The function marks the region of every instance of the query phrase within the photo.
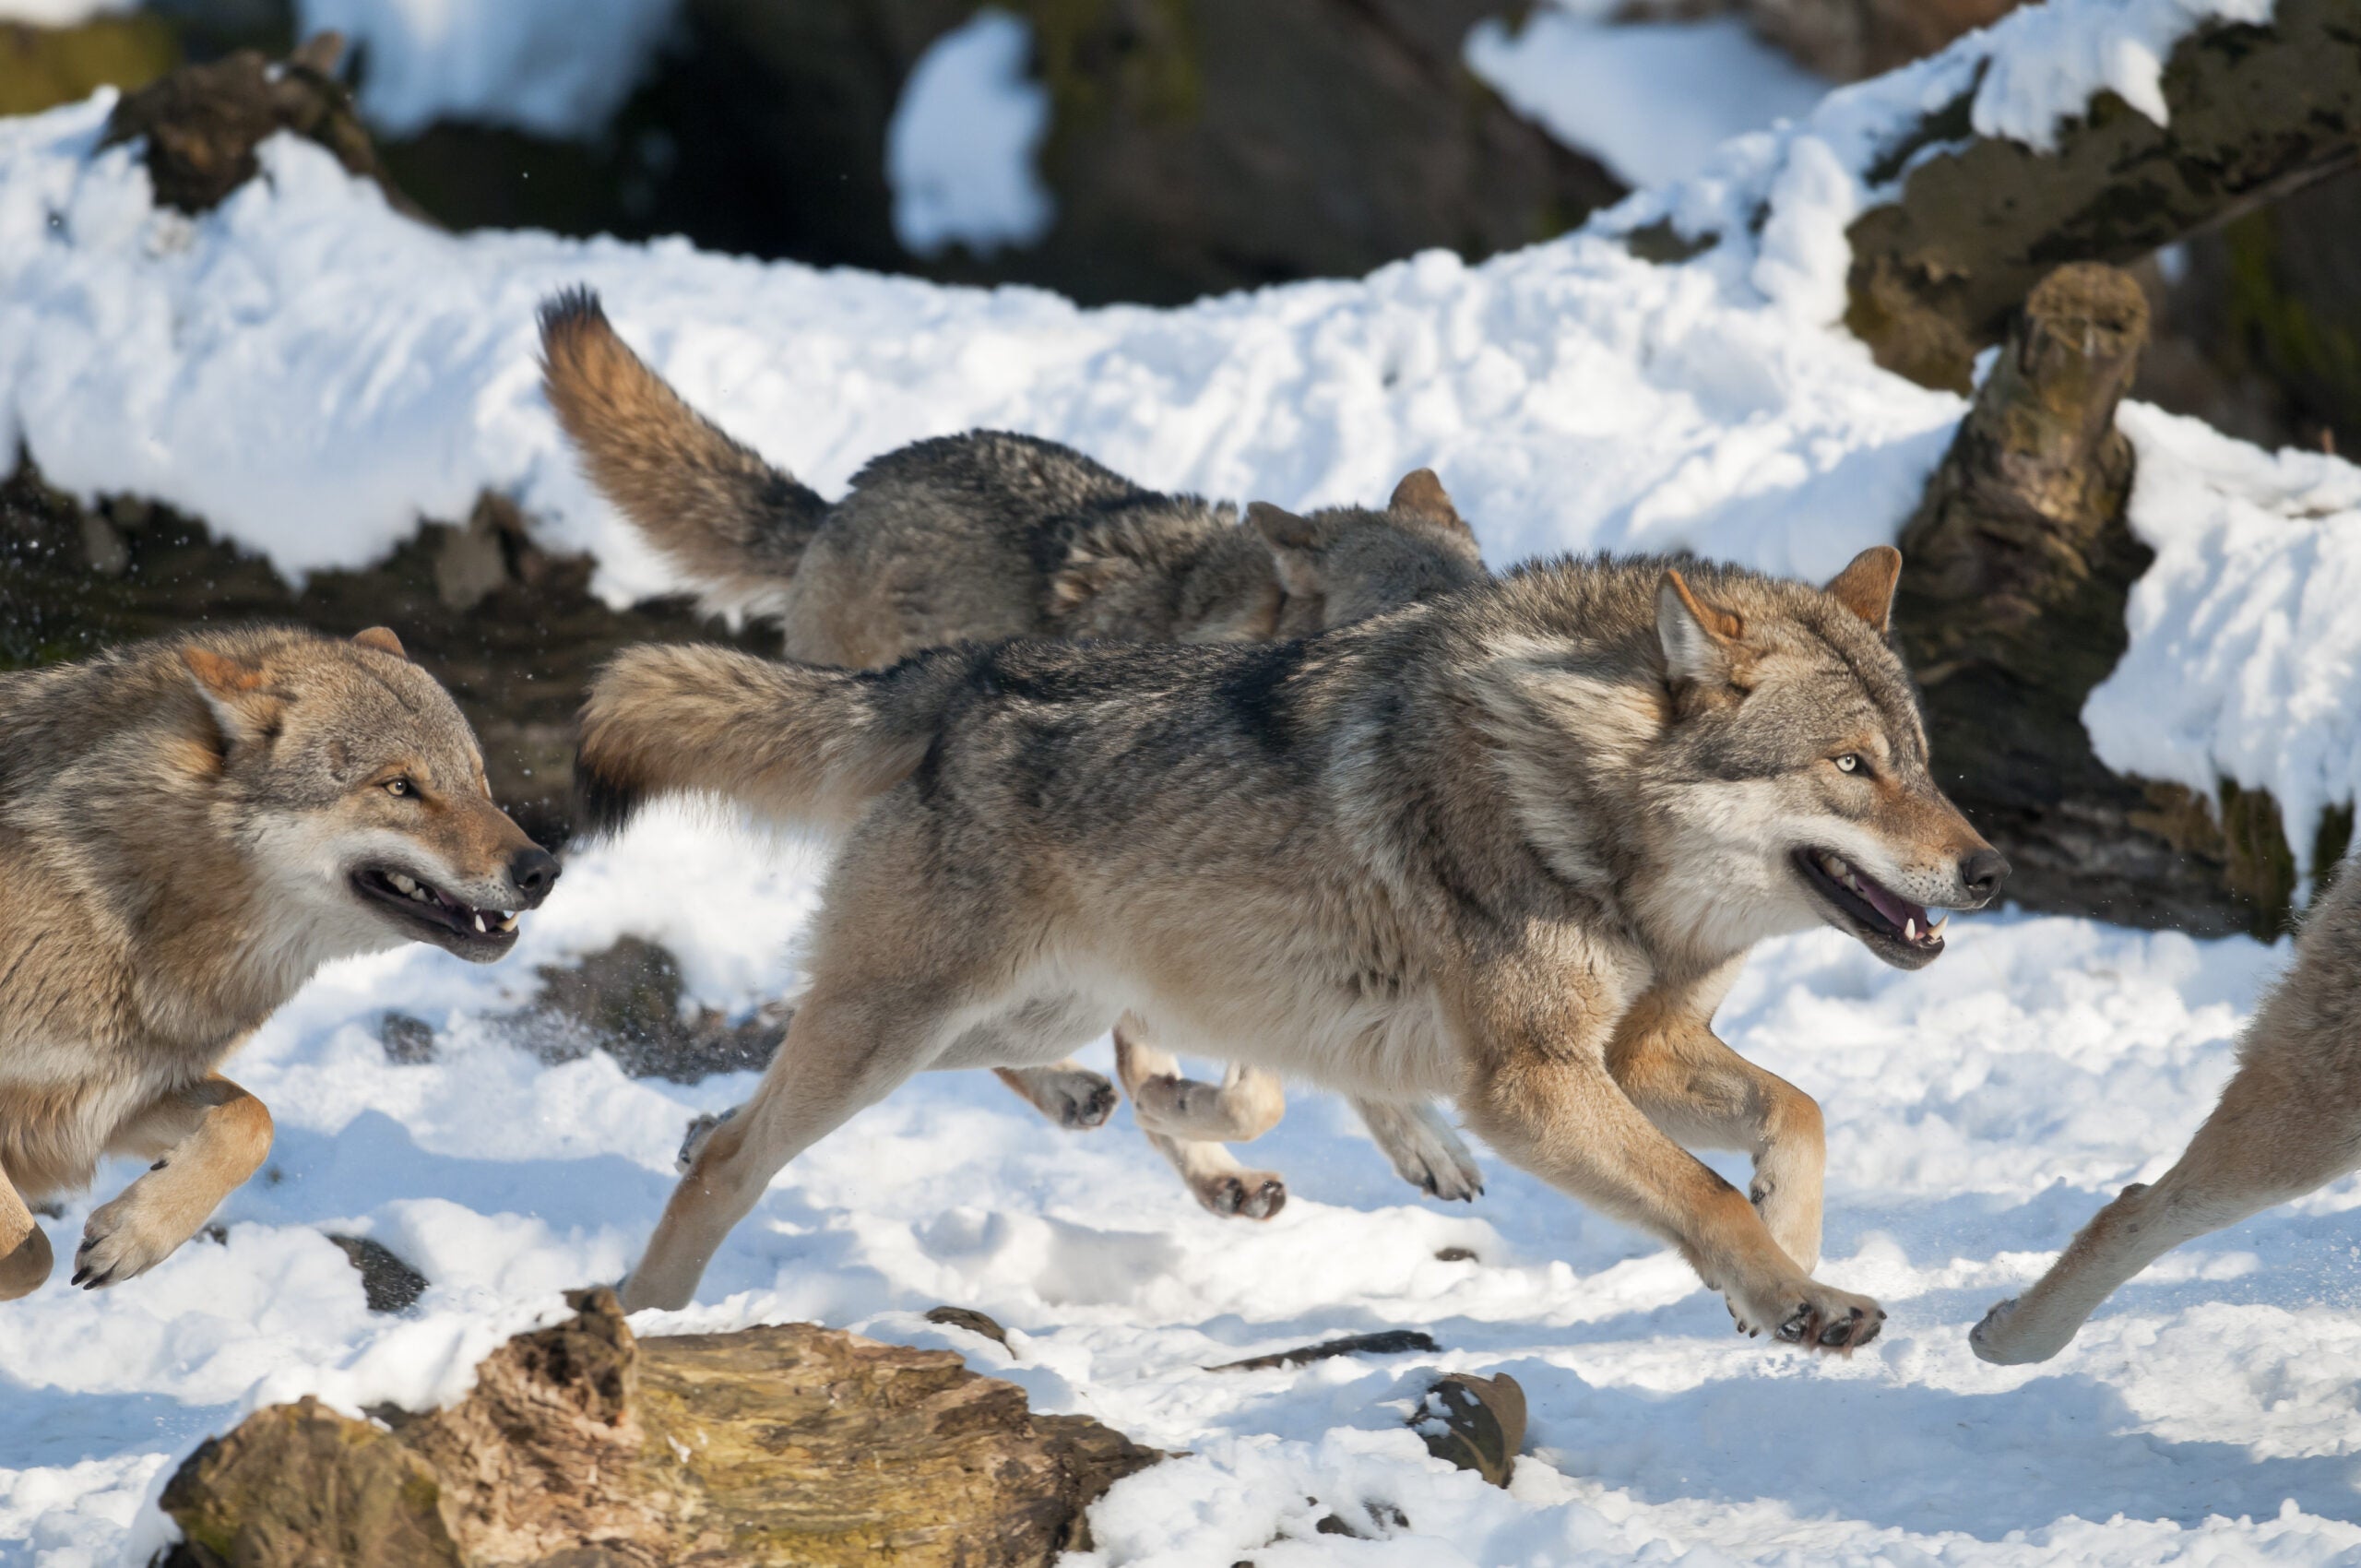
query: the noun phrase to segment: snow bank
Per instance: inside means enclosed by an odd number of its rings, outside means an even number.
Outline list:
[[[2269,790],[2279,803],[2302,873],[2308,877],[2315,826],[2323,809],[2361,796],[2361,469],[2330,456],[2289,450],[2273,455],[2220,434],[2200,422],[2132,404],[2118,419],[2137,452],[2130,526],[2158,555],[2134,588],[2128,611],[2131,646],[2111,676],[2092,693],[2082,715],[2099,756],[2114,770],[2179,782],[2210,799],[2223,779]]]
[[[1050,126],[1051,109],[1048,90],[1026,76],[1032,44],[1029,25],[1005,11],[987,7],[930,45],[912,68],[887,127],[886,167],[894,196],[893,221],[896,236],[912,254],[933,257],[955,242],[981,255],[1007,245],[1021,248],[1039,241],[1054,219],[1054,200],[1037,172],[1035,159]]]
[[[1612,20],[1560,6],[1534,11],[1515,29],[1489,18],[1471,30],[1465,50],[1466,65],[1518,111],[1542,125],[1560,142],[1596,157],[1630,185],[1653,185],[1687,178],[1703,168],[1716,147],[1732,137],[1804,116],[1828,90],[1829,84],[1760,40],[1735,16],[1686,23],[1635,23]]]
[[[574,138],[596,134],[628,96],[672,19],[676,0],[297,0],[298,36],[333,28],[366,52],[358,107],[373,126],[394,137],[415,135],[438,119],[512,126],[549,137]]]

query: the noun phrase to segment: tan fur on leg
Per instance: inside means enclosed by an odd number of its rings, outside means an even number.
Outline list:
[[[145,1273],[195,1234],[228,1194],[247,1180],[267,1157],[274,1134],[270,1114],[258,1099],[228,1079],[215,1075],[185,1091],[167,1096],[125,1123],[110,1145],[110,1152],[156,1157],[154,1167],[114,1199],[93,1212],[86,1226],[72,1283],[97,1289]]]
[[[1133,1102],[1135,1115],[1153,1146],[1172,1164],[1201,1206],[1219,1216],[1267,1219],[1281,1210],[1287,1194],[1279,1173],[1245,1168],[1223,1145],[1223,1136],[1244,1140],[1258,1136],[1281,1118],[1285,1102],[1277,1078],[1267,1073],[1232,1065],[1220,1087],[1180,1077],[1177,1058],[1145,1042],[1143,1021],[1127,1013],[1113,1030],[1119,1076]]]
[[[50,1243],[22,1197],[6,1173],[0,1170],[0,1301],[14,1301],[30,1293],[45,1281],[51,1272],[53,1259]]]

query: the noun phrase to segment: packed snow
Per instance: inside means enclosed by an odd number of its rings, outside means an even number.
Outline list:
[[[416,135],[439,119],[509,126],[550,137],[578,138],[599,131],[634,89],[676,14],[676,0],[297,0],[298,35],[335,29],[363,52],[358,107],[373,127],[394,137]]]
[[[989,6],[931,43],[917,61],[904,85],[887,130],[886,170],[894,197],[893,221],[897,239],[914,255],[933,257],[955,243],[978,255],[1035,244],[1047,232],[1055,216],[1054,199],[1038,172],[1036,159],[1050,125],[1051,108],[1047,89],[1028,76],[1032,30],[1022,18]]]
[[[2019,1290],[2106,1195],[2165,1169],[2232,1068],[2234,1036],[2284,951],[2011,914],[1960,921],[1939,964],[1905,977],[1826,931],[1764,945],[1717,1020],[1725,1039],[1819,1098],[1830,1123],[1828,1279],[1878,1295],[1893,1315],[1881,1340],[1844,1363],[1745,1340],[1678,1258],[1487,1157],[1489,1194],[1466,1208],[1427,1202],[1399,1182],[1340,1105],[1309,1092],[1245,1158],[1286,1173],[1293,1197],[1268,1226],[1203,1214],[1129,1124],[1063,1134],[979,1073],[914,1083],[799,1159],[721,1253],[693,1311],[639,1319],[648,1334],[801,1318],[955,1350],[1050,1410],[1086,1412],[1182,1456],[1121,1484],[1097,1507],[1086,1568],[1394,1562],[1424,1564],[2346,1562],[2361,1559],[2361,1335],[2350,1181],[2178,1252],[2122,1291],[2056,1362],[2004,1371],[1975,1360],[1964,1334],[1990,1302]],[[1845,230],[1897,126],[1966,92],[2028,141],[2223,7],[2062,0],[1717,150],[1691,179],[1639,196],[1575,235],[1473,267],[1436,253],[1375,273],[1151,311],[715,257],[687,247],[419,229],[305,143],[270,143],[263,178],[198,221],[156,210],[129,148],[92,153],[108,100],[0,125],[0,443],[23,442],[54,483],[167,500],[295,572],[364,562],[490,487],[516,496],[549,545],[595,552],[602,591],[623,600],[672,582],[575,472],[535,388],[532,307],[565,283],[599,287],[621,330],[695,403],[825,491],[870,457],[917,437],[991,423],[1068,440],[1145,482],[1298,505],[1382,496],[1406,468],[1435,465],[1497,564],[1553,549],[1689,548],[1816,577],[1895,533],[1963,407],[1882,373],[1840,329]],[[142,1563],[167,1530],[151,1500],[187,1450],[255,1406],[313,1390],[342,1407],[449,1396],[504,1335],[556,1315],[563,1288],[621,1274],[653,1226],[687,1119],[742,1099],[746,1075],[683,1087],[626,1079],[605,1054],[544,1063],[503,1022],[554,963],[635,932],[672,947],[697,1001],[740,1011],[786,992],[822,864],[816,850],[670,812],[574,862],[511,959],[483,970],[421,948],[336,967],[274,1019],[230,1068],[278,1118],[272,1165],[224,1206],[225,1233],[104,1294],[53,1287],[0,1313],[0,1566]],[[2159,552],[2130,608],[2131,649],[2087,714],[2102,756],[2156,777],[2266,785],[2299,817],[2361,784],[2344,693],[2361,472],[2324,457],[2270,455],[2135,408],[2133,525]],[[1532,1450],[1505,1492],[1432,1461],[1404,1424],[1437,1371],[1512,1372],[1532,1397]],[[1442,1351],[1240,1374],[1204,1366],[1358,1329],[1424,1326]],[[433,1281],[409,1315],[374,1317],[329,1231],[374,1235]],[[1618,236],[1660,220],[1708,244],[1680,267],[1635,261]],[[435,1061],[393,1063],[377,1032],[389,1008],[435,1025]],[[1000,1317],[1011,1351],[919,1316],[947,1301]],[[135,1172],[114,1168],[49,1228],[61,1242]],[[1332,1510],[1383,1540],[1320,1533]]]
[[[1684,179],[1701,171],[1716,147],[1732,137],[1804,116],[1828,90],[1828,84],[1755,36],[1738,17],[1723,17],[1687,22],[1633,22],[1561,6],[1533,10],[1515,27],[1489,18],[1472,29],[1465,47],[1467,66],[1512,104],[1569,147],[1593,154],[1630,185],[1653,185]]]

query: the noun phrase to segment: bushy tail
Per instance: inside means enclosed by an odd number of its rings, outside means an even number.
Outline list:
[[[773,605],[828,510],[820,495],[770,465],[694,410],[615,334],[593,291],[574,288],[544,303],[540,314],[545,394],[598,488],[718,607],[762,609]]]
[[[741,802],[769,820],[827,828],[848,826],[868,802],[896,785],[917,766],[940,731],[955,655],[927,654],[883,671],[845,671],[770,660],[711,645],[648,645],[627,649],[600,671],[583,707],[575,768],[579,829],[589,837],[616,832],[646,802],[670,795],[699,795]]]

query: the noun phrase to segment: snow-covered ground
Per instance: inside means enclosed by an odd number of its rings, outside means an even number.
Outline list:
[[[2360,1555],[2361,1336],[2351,1182],[2180,1253],[2123,1292],[2054,1364],[2001,1371],[1973,1359],[1964,1334],[1989,1302],[2022,1287],[2103,1196],[2166,1165],[2231,1068],[2231,1037],[2280,956],[2247,940],[2204,944],[2062,919],[1970,919],[1932,970],[1905,977],[1831,932],[1766,945],[1720,1016],[1726,1039],[1819,1097],[1830,1120],[1829,1279],[1877,1294],[1893,1315],[1880,1342],[1844,1363],[1743,1339],[1679,1260],[1487,1156],[1489,1193],[1471,1206],[1435,1205],[1399,1182],[1341,1106],[1307,1092],[1251,1155],[1288,1176],[1290,1205],[1267,1226],[1203,1214],[1121,1113],[1095,1134],[1060,1132],[979,1072],[921,1080],[796,1162],[722,1252],[692,1313],[641,1319],[643,1333],[806,1318],[956,1351],[1052,1410],[1088,1412],[1185,1457],[1122,1484],[1098,1510],[1097,1564],[1470,1563],[2330,1563]],[[271,1166],[225,1206],[226,1243],[196,1242],[148,1276],[99,1296],[54,1287],[0,1313],[0,1565],[111,1563],[157,1538],[143,1503],[187,1448],[255,1405],[313,1389],[342,1406],[450,1393],[498,1336],[558,1312],[561,1289],[623,1271],[658,1212],[685,1122],[743,1097],[745,1075],[685,1087],[625,1079],[605,1055],[544,1067],[490,1020],[530,993],[534,966],[635,930],[673,944],[704,1001],[742,1007],[791,982],[789,944],[811,905],[817,855],[669,814],[574,865],[510,960],[486,970],[419,948],[326,973],[243,1051],[234,1070],[279,1119]],[[1506,1495],[1430,1460],[1401,1422],[1439,1368],[1512,1372],[1533,1399],[1532,1453]],[[1443,1350],[1284,1372],[1208,1373],[1205,1365],[1357,1330],[1422,1326]],[[374,1235],[434,1282],[410,1317],[373,1317],[330,1230]],[[396,1006],[438,1026],[434,1063],[389,1064],[375,1027]],[[1378,1502],[1407,1516],[1385,1546],[1313,1533],[1319,1517]],[[980,1308],[1011,1327],[1014,1353],[919,1316],[943,1301]],[[51,1225],[70,1239],[93,1199]]]
[[[2352,1182],[2185,1250],[2124,1291],[2054,1364],[2000,1372],[1969,1356],[1965,1327],[2031,1277],[2103,1196],[2167,1164],[2230,1069],[2230,1039],[2278,958],[2248,941],[2204,944],[2064,920],[1971,920],[1932,971],[1903,977],[1828,932],[1766,945],[1721,1016],[1726,1038],[1819,1097],[1831,1120],[1829,1278],[1878,1294],[1894,1315],[1882,1340],[1845,1364],[1744,1341],[1679,1261],[1500,1165],[1476,1206],[1442,1209],[1402,1187],[1337,1106],[1309,1093],[1253,1154],[1287,1174],[1294,1198],[1269,1227],[1204,1216],[1128,1126],[1063,1134],[979,1074],[915,1084],[797,1162],[718,1261],[696,1309],[647,1331],[803,1317],[956,1349],[1051,1409],[1088,1411],[1185,1457],[1123,1484],[1099,1510],[1097,1564],[1983,1563],[2361,1561],[2361,1430]],[[1686,547],[1816,576],[1899,528],[1963,406],[1880,372],[1840,329],[1846,221],[1877,196],[1862,173],[1911,115],[1973,89],[1978,125],[2035,141],[2099,85],[2154,107],[2155,67],[2176,30],[2255,0],[2054,0],[1911,70],[1840,93],[1560,241],[1472,267],[1438,253],[1377,273],[1149,311],[731,260],[688,248],[421,230],[303,143],[266,148],[267,176],[197,222],[155,210],[128,149],[91,156],[105,101],[0,125],[0,445],[23,441],[54,483],[169,500],[295,571],[376,558],[426,517],[460,517],[483,487],[516,495],[549,544],[596,552],[605,591],[628,598],[668,579],[575,474],[535,388],[532,306],[566,282],[599,286],[622,331],[694,401],[823,489],[908,439],[990,423],[1067,439],[1145,481],[1296,505],[1380,496],[1406,468],[1434,464],[1498,564],[1553,549]],[[512,960],[482,971],[421,949],[322,975],[232,1066],[279,1117],[274,1164],[224,1209],[228,1232],[101,1296],[53,1288],[0,1312],[0,1566],[137,1562],[161,1526],[148,1502],[179,1455],[253,1406],[313,1388],[341,1404],[447,1394],[504,1334],[555,1312],[561,1288],[621,1273],[655,1219],[685,1119],[742,1096],[743,1078],[683,1088],[624,1080],[604,1056],[545,1066],[500,1032],[542,963],[637,932],[674,948],[700,1001],[743,1008],[781,990],[817,873],[811,853],[670,815],[576,862]],[[2160,552],[2131,608],[2132,648],[2089,713],[2103,755],[2155,775],[2269,786],[2301,816],[2361,785],[2348,703],[2361,471],[2326,457],[2271,457],[2138,408],[2134,525]],[[1533,1396],[1535,1457],[1507,1494],[1432,1465],[1399,1422],[1435,1367],[1511,1370]],[[1200,1367],[1353,1328],[1427,1326],[1442,1353],[1243,1375]],[[328,1229],[373,1233],[434,1281],[413,1316],[373,1318]],[[1658,219],[1714,243],[1683,266],[1639,263],[1615,236]],[[439,1026],[436,1063],[394,1066],[375,1035],[388,1007]],[[942,1301],[981,1307],[1016,1329],[1014,1355],[917,1317]],[[1408,1517],[1389,1543],[1315,1534],[1312,1520],[1377,1501]],[[123,1170],[52,1226],[66,1243]]]
[[[1026,76],[1033,45],[1030,25],[1009,12],[988,6],[932,43],[912,67],[887,127],[886,172],[894,196],[893,220],[896,237],[914,255],[935,256],[955,242],[981,255],[1004,246],[1028,246],[1046,233],[1055,215],[1054,199],[1038,174],[1035,160],[1050,125],[1051,105],[1047,89]]]

